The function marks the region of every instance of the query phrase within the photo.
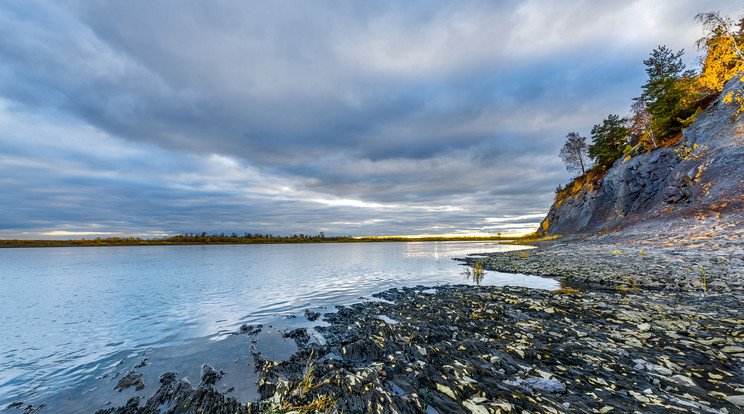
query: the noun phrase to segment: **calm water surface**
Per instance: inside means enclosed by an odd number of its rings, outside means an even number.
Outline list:
[[[472,283],[463,276],[462,267],[450,259],[478,252],[511,250],[515,247],[469,242],[422,242],[418,243],[359,243],[337,244],[182,246],[0,249],[0,411],[13,401],[34,401],[84,383],[106,371],[111,363],[122,357],[156,349],[162,357],[178,353],[198,342],[203,347],[204,340],[223,341],[242,324],[270,323],[285,315],[301,314],[306,308],[321,309],[355,302],[375,292],[402,286]],[[487,272],[482,284],[517,285],[548,289],[558,288],[557,282],[543,278]]]

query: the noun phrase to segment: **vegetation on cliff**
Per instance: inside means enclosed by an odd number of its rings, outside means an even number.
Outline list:
[[[573,234],[600,234],[634,226],[653,232],[689,231],[691,221],[682,226],[680,220],[712,218],[710,232],[722,228],[723,219],[744,223],[744,215],[739,214],[744,206],[744,182],[740,178],[744,172],[744,141],[741,137],[744,127],[741,114],[744,110],[744,58],[741,47],[744,42],[744,18],[736,22],[717,13],[702,13],[696,17],[705,30],[705,35],[697,43],[701,56],[701,66],[697,72],[686,69],[681,59],[683,51],[673,51],[664,46],[657,47],[644,62],[648,78],[639,97],[635,98],[629,116],[610,115],[592,129],[591,142],[576,150],[576,142],[586,143],[586,139],[567,142],[564,148],[570,147],[575,151],[587,151],[593,165],[565,186],[558,185],[554,203],[538,231],[538,235]],[[674,225],[661,228],[653,224],[661,220]],[[565,162],[569,171],[579,171],[576,165]],[[561,156],[567,162],[562,149]]]
[[[576,184],[583,185],[596,182],[617,159],[650,151],[665,146],[680,145],[681,150],[677,152],[681,158],[699,156],[704,150],[682,142],[683,135],[681,131],[691,124],[702,111],[721,93],[726,82],[738,76],[744,81],[744,54],[741,46],[744,42],[744,17],[736,23],[728,17],[721,17],[718,12],[699,13],[695,18],[702,24],[706,35],[697,41],[697,47],[702,53],[700,71],[687,70],[682,60],[683,50],[675,52],[664,46],[659,46],[651,52],[649,58],[643,61],[648,77],[642,88],[642,95],[635,98],[628,118],[612,114],[591,129],[591,144],[576,132],[571,132],[561,151],[561,156],[569,172],[581,170],[581,174],[565,187],[559,186],[556,190],[556,202],[575,192]],[[744,111],[744,90],[728,92],[722,102],[737,106],[737,113]],[[576,154],[588,153],[590,159],[589,164]]]

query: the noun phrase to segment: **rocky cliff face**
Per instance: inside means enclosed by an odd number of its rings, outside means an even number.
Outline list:
[[[722,98],[730,91],[743,89],[744,85],[738,78],[729,82],[720,97],[684,131],[684,137],[674,147],[662,147],[653,151],[617,160],[604,176],[591,173],[576,180],[573,185],[560,192],[538,232],[545,235],[570,234],[590,235],[619,231],[641,234],[719,232],[731,227],[744,225],[744,114],[736,114],[736,106],[722,103]]]

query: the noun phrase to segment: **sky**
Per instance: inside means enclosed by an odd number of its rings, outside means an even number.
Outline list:
[[[586,135],[609,114],[626,115],[646,76],[642,62],[657,45],[684,50],[688,68],[697,69],[698,55],[693,42],[704,34],[694,15],[713,10],[738,19],[744,9],[731,0],[509,1],[377,1],[196,1],[192,0],[60,1],[12,0],[0,2],[0,238],[156,237],[187,232],[354,235],[359,236],[446,234],[522,234],[534,231],[551,206],[556,186],[572,179],[557,155],[569,131]]]

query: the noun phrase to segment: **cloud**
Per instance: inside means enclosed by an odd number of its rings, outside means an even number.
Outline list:
[[[556,155],[567,131],[586,134],[609,113],[626,114],[631,98],[639,94],[645,75],[641,62],[658,43],[688,49],[688,62],[694,62],[693,42],[702,33],[692,18],[696,12],[714,10],[735,16],[738,11],[729,2],[563,1],[374,2],[286,2],[250,3],[227,1],[204,3],[134,0],[126,2],[13,2],[0,5],[0,121],[1,199],[13,206],[0,219],[3,236],[28,231],[172,232],[201,230],[294,232],[320,230],[339,233],[389,234],[418,232],[498,230],[499,222],[485,222],[485,218],[544,214],[551,202],[553,187],[569,179]]]

